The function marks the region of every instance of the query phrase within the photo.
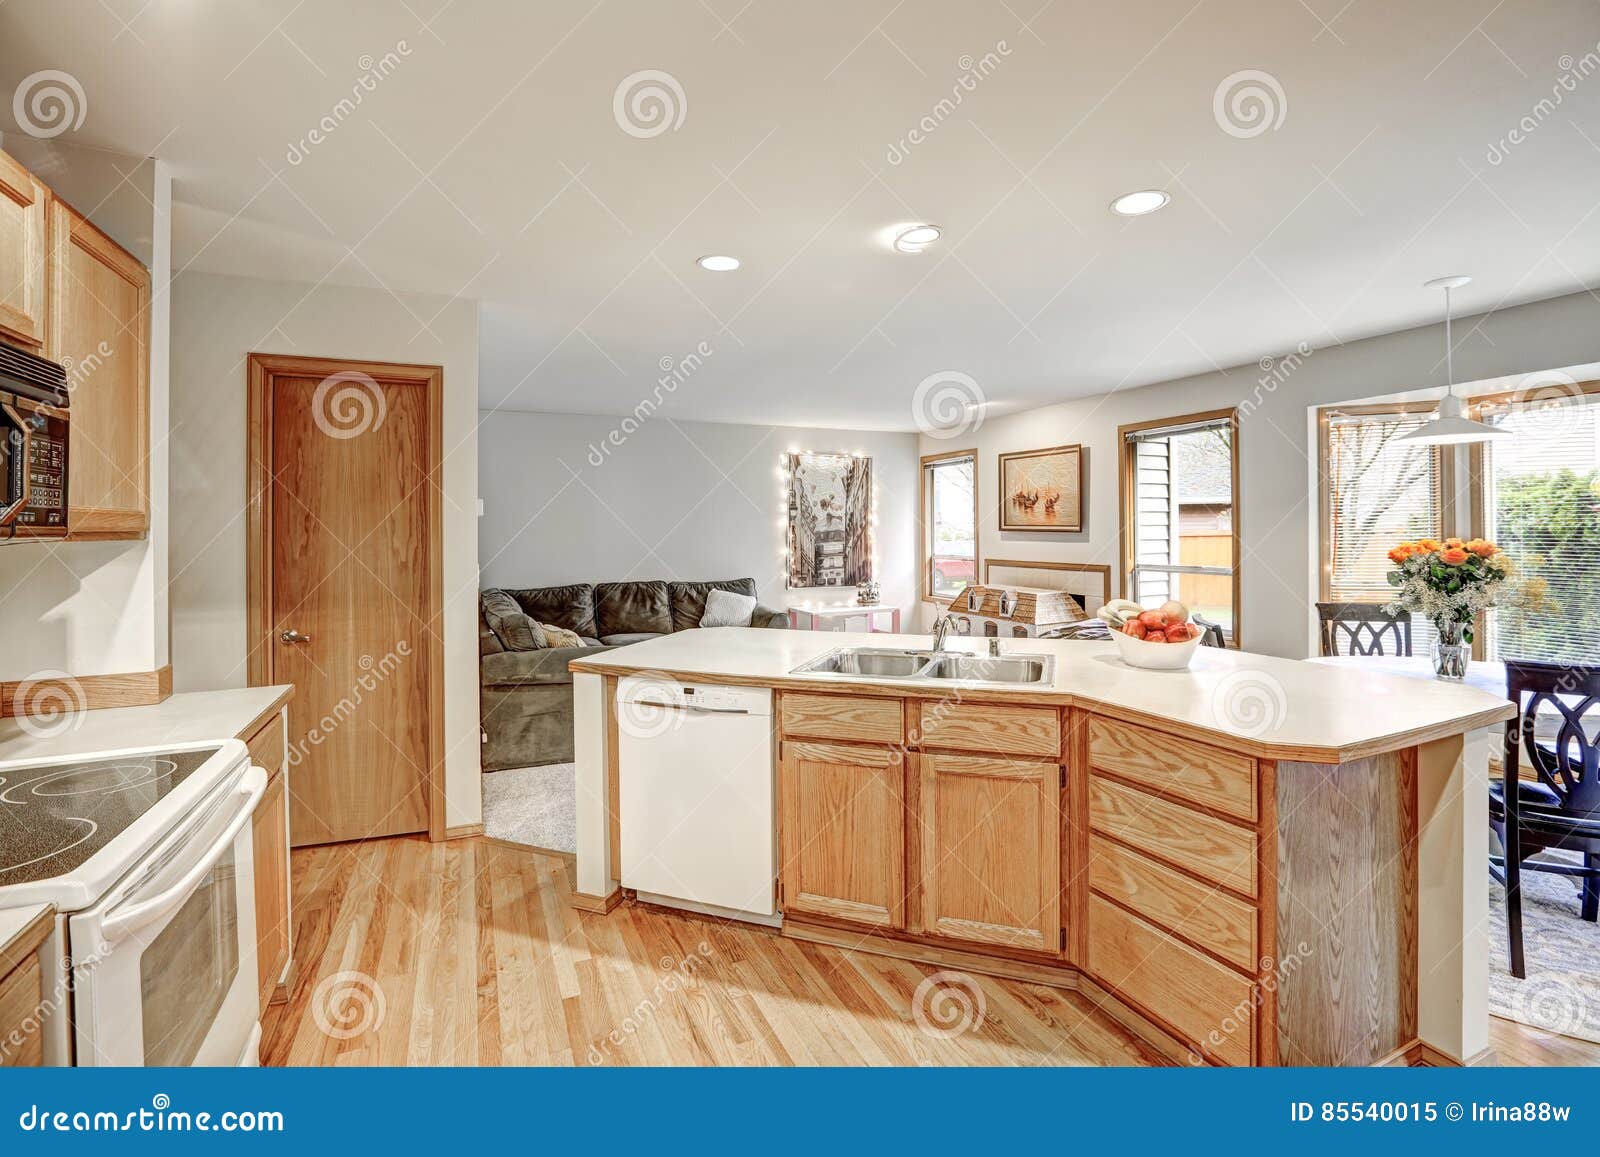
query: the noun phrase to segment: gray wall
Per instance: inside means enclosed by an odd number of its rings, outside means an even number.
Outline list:
[[[1119,508],[1116,433],[1120,424],[1241,405],[1247,410],[1241,425],[1242,641],[1246,649],[1296,658],[1315,653],[1312,605],[1317,589],[1315,406],[1431,388],[1437,396],[1445,381],[1442,324],[1316,350],[1268,365],[1254,364],[1146,387],[1085,398],[985,420],[979,429],[945,439],[923,436],[922,453],[976,446],[979,450],[980,557],[1105,563],[1119,571]],[[1600,361],[1600,301],[1588,294],[1576,294],[1457,321],[1454,372],[1459,383]],[[1086,445],[1086,530],[1080,535],[998,532],[996,454],[1069,443]],[[1003,401],[1004,383],[983,382],[988,397]]]
[[[662,410],[637,423],[619,417],[498,411],[480,413],[480,494],[486,506],[478,538],[484,586],[528,587],[566,583],[658,578],[713,579],[753,576],[764,605],[782,608],[792,601],[853,602],[854,588],[786,591],[783,563],[785,508],[778,475],[780,453],[790,449],[861,452],[872,456],[877,510],[876,560],[884,601],[908,610],[914,606],[915,532],[919,461],[916,435],[672,421]],[[622,444],[609,444],[614,431]]]

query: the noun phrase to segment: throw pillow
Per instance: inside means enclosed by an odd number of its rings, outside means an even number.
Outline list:
[[[547,647],[582,647],[586,646],[582,638],[575,632],[549,624],[536,624],[542,632]]]
[[[486,590],[482,596],[483,614],[488,627],[507,651],[524,651],[542,649],[548,645],[538,624],[522,612],[520,606],[510,596],[499,590]]]
[[[754,596],[713,589],[707,593],[705,612],[700,621],[701,627],[750,626],[757,601]]]

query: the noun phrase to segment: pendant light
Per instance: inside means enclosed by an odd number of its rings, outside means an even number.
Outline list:
[[[1440,403],[1437,416],[1405,436],[1399,440],[1421,445],[1449,445],[1479,442],[1509,435],[1511,431],[1468,418],[1463,400],[1454,393],[1451,291],[1470,282],[1470,276],[1454,275],[1426,281],[1423,287],[1443,289],[1445,300],[1445,334],[1447,377],[1447,393]]]

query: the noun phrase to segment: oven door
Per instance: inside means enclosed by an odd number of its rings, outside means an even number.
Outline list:
[[[251,817],[266,788],[267,775],[259,766],[250,768],[199,805],[181,829],[159,846],[95,907],[70,917],[69,929],[74,991],[73,1013],[77,1066],[226,1066],[255,1063],[258,1000]]]

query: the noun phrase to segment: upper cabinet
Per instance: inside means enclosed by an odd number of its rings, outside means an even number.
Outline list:
[[[150,276],[146,267],[58,198],[49,205],[50,298],[46,356],[65,365],[70,386],[69,533],[75,539],[134,538],[146,533],[149,523],[149,410],[148,351]]]
[[[11,157],[0,151],[0,335],[34,347],[46,341],[46,288],[47,206],[51,200],[49,190]]]

